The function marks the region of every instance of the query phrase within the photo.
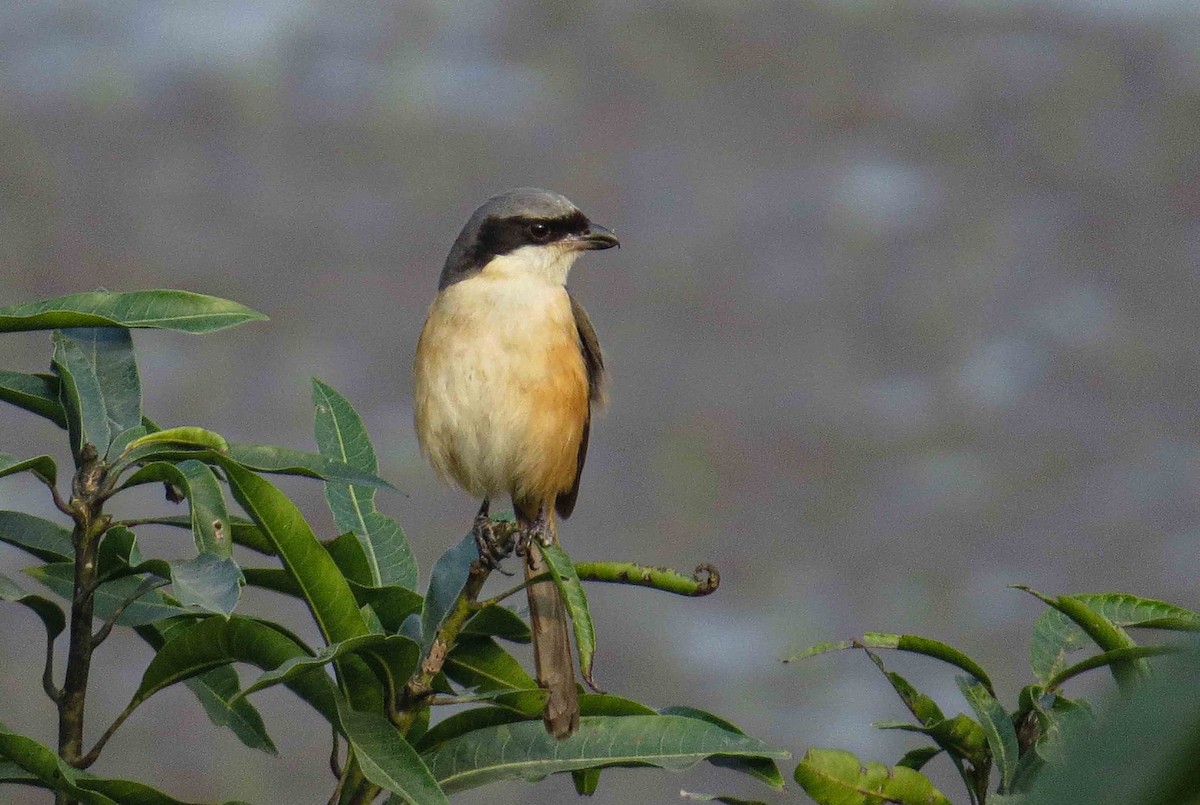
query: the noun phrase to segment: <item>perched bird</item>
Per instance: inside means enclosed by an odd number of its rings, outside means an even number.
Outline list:
[[[524,536],[526,579],[546,571],[540,547],[558,541],[554,514],[567,519],[575,505],[588,445],[592,409],[601,399],[604,368],[597,336],[583,308],[565,290],[569,270],[581,253],[620,245],[612,231],[593,223],[566,197],[543,189],[519,188],[491,198],[474,212],[451,247],[418,344],[414,365],[414,420],[421,447],[437,472],[483,502],[476,521],[476,535],[487,529],[490,500],[508,494]],[[566,739],[579,728],[579,708],[565,607],[553,582],[544,581],[527,587],[537,680],[550,693],[543,716],[549,734]]]

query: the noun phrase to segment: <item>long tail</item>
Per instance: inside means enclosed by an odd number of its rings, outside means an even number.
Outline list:
[[[548,733],[559,739],[570,737],[578,730],[580,713],[566,609],[557,588],[552,581],[543,581],[527,587],[530,620],[537,681],[540,686],[548,690],[549,697],[542,716]],[[532,539],[525,565],[525,578],[529,579],[547,571],[540,547]],[[552,514],[547,525],[557,537]]]

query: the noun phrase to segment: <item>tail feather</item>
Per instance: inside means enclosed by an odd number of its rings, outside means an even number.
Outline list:
[[[542,717],[548,733],[559,739],[568,738],[578,730],[580,712],[566,607],[553,581],[542,581],[527,587],[530,621],[537,682],[550,693]],[[546,564],[540,547],[532,539],[525,565],[526,580],[546,572]],[[553,518],[548,525],[554,530]]]

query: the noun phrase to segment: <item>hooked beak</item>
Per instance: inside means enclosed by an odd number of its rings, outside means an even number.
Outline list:
[[[586,232],[573,237],[577,249],[585,250],[600,250],[620,246],[620,242],[612,231],[605,227],[595,223],[590,223]]]

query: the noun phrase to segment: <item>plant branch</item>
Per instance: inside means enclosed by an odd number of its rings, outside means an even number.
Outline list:
[[[134,711],[139,703],[136,699],[131,701],[102,735],[90,751],[80,759],[75,765],[79,768],[85,769],[91,766],[98,758],[105,745],[112,736]]]
[[[63,694],[62,690],[56,687],[53,681],[53,671],[55,640],[47,632],[47,648],[43,673],[42,680],[43,689],[50,700],[57,705],[61,701]]]
[[[493,569],[484,561],[478,559],[471,563],[466,583],[444,618],[427,654],[406,684],[397,711],[388,714],[392,721],[404,735],[409,731],[422,705],[433,695],[432,682],[443,667],[449,649],[455,644],[462,629],[479,608],[477,598]],[[521,528],[514,522],[499,521],[493,524],[498,549],[503,552],[512,544]]]
[[[165,586],[171,582],[169,580],[156,578],[147,578],[128,596],[123,600],[101,627],[92,637],[93,648],[100,645],[109,635],[116,622],[130,605],[152,590]]]
[[[709,564],[699,564],[690,577],[669,568],[645,566],[633,563],[617,562],[582,562],[574,565],[580,580],[604,583],[631,585],[647,587],[683,596],[696,597],[709,595],[719,587],[720,577],[716,568]]]
[[[98,545],[100,537],[109,524],[102,512],[105,475],[106,469],[94,446],[87,443],[79,453],[77,471],[72,481],[72,497],[67,507],[75,523],[72,533],[75,556],[67,662],[62,690],[57,700],[59,720],[58,750],[61,757],[69,764],[78,766],[82,759],[84,718],[91,659],[95,643],[92,632]]]

